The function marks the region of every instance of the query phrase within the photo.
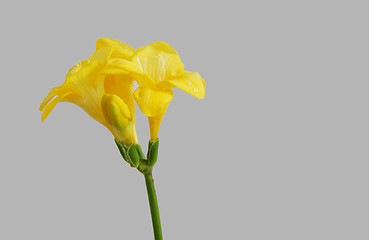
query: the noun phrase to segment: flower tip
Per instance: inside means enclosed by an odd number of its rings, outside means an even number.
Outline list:
[[[42,124],[46,119],[48,115],[49,114],[46,114],[45,110],[43,113],[42,111],[41,122]]]
[[[95,43],[96,49],[97,50],[98,50],[109,45],[112,45],[116,40],[109,38],[101,38],[97,39]]]
[[[161,41],[157,41],[150,44],[145,47],[142,48],[153,48],[157,50],[167,52],[165,53],[171,54],[178,55],[177,51],[169,44],[165,42]]]
[[[203,94],[198,97],[199,100],[200,98],[200,100],[205,98],[205,91]]]
[[[39,107],[39,111],[40,111],[42,112],[50,101],[51,99],[55,97],[55,95],[53,95],[49,94],[42,102]]]

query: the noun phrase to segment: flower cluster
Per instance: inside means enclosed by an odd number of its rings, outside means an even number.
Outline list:
[[[177,52],[169,44],[162,42],[156,42],[135,50],[131,47],[119,41],[107,38],[103,38],[96,41],[96,50],[88,59],[78,63],[68,71],[65,81],[61,86],[56,87],[51,90],[40,106],[42,113],[41,121],[45,120],[58,102],[70,102],[80,107],[94,119],[104,125],[113,135],[116,140],[122,142],[127,146],[138,144],[135,126],[135,101],[149,121],[151,141],[157,140],[160,124],[167,107],[173,96],[173,88],[178,88],[200,99],[205,97],[205,82],[198,73],[189,72],[185,70]],[[138,83],[138,88],[134,90],[134,81]]]

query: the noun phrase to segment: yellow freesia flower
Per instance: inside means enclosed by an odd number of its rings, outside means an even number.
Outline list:
[[[96,52],[87,60],[82,61],[76,64],[68,73],[64,82],[61,86],[53,88],[49,93],[40,106],[40,111],[43,111],[41,121],[44,121],[58,102],[68,102],[73,103],[80,107],[94,119],[108,128],[116,139],[124,141],[127,145],[138,142],[135,127],[135,105],[133,95],[134,87],[132,77],[126,74],[110,72],[104,70],[108,64],[108,60],[116,58],[125,59],[130,59],[135,52],[133,48],[119,41],[107,38],[103,38],[96,41]]]
[[[173,95],[172,89],[176,87],[200,99],[204,98],[205,94],[205,82],[197,72],[189,72],[184,70],[184,66],[179,57],[178,53],[169,44],[162,42],[156,42],[143,47],[139,48],[129,60],[121,58],[113,58],[109,60],[109,64],[108,71],[118,73],[128,73],[137,81],[139,86],[134,93],[134,97],[141,111],[148,117],[150,129],[151,140],[157,140],[160,123],[169,103],[172,99]]]

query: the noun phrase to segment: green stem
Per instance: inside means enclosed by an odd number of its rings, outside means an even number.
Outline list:
[[[151,171],[149,172],[144,174],[145,178],[145,180],[148,196],[151,213],[153,229],[155,238],[155,240],[161,240],[163,239],[162,234],[160,218],[158,204],[155,189],[154,182]]]

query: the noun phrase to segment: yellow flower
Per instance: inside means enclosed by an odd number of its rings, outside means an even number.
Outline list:
[[[96,52],[87,60],[82,61],[76,64],[68,73],[64,82],[61,86],[53,88],[49,93],[40,106],[40,111],[43,111],[41,121],[44,121],[58,102],[68,102],[73,103],[80,107],[94,119],[108,128],[116,139],[124,141],[127,145],[138,142],[135,127],[135,105],[133,95],[134,88],[132,76],[120,73],[118,74],[104,70],[108,64],[108,60],[113,58],[128,59],[135,53],[134,49],[127,45],[119,41],[107,38],[103,38],[96,41]]]
[[[137,81],[139,86],[134,93],[134,97],[142,112],[148,117],[150,128],[151,141],[158,139],[158,134],[160,123],[169,103],[172,99],[173,95],[172,89],[176,87],[200,99],[204,98],[205,94],[205,82],[198,73],[189,72],[184,70],[184,66],[179,57],[178,53],[169,44],[162,42],[156,42],[143,47],[139,48],[129,60],[120,58],[113,58],[109,60],[109,71],[117,73],[128,73]]]

